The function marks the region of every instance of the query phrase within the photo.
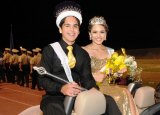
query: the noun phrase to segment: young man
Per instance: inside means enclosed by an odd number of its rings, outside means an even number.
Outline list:
[[[65,54],[67,55],[68,51],[67,46],[71,46],[73,47],[73,51],[74,59],[69,63],[68,64],[71,70],[71,75],[73,80],[74,81],[66,84],[63,84],[46,76],[40,76],[39,79],[40,84],[46,92],[46,93],[43,97],[41,102],[40,107],[43,112],[44,115],[66,115],[64,107],[64,100],[65,96],[69,96],[74,97],[78,95],[81,91],[81,87],[83,87],[89,90],[95,89],[97,90],[98,88],[94,79],[91,72],[90,59],[89,54],[78,45],[75,42],[80,32],[79,31],[80,26],[82,22],[81,10],[79,5],[77,3],[70,1],[65,1],[56,6],[56,23],[62,36],[60,40],[58,42],[62,48]],[[40,66],[45,67],[46,71],[63,79],[68,81],[67,76],[59,58],[58,57],[55,51],[50,44],[43,49],[41,61]],[[106,104],[107,108],[106,111],[106,115],[110,113],[112,113],[108,115],[121,115],[121,114],[116,104],[112,98],[108,96],[106,96]]]

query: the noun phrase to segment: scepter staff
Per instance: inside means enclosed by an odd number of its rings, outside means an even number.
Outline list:
[[[43,75],[47,75],[52,77],[59,82],[62,82],[68,84],[66,83],[71,83],[68,81],[63,79],[52,74],[47,72],[44,67],[39,67],[35,66],[32,68],[38,72],[38,74]],[[64,106],[66,114],[66,115],[70,115],[72,111],[72,108],[74,104],[74,102],[76,98],[76,97],[65,96],[64,102]],[[78,88],[82,91],[86,91],[87,89],[80,87],[82,88]]]
[[[70,82],[61,78],[56,76],[57,75],[54,75],[46,71],[47,70],[43,67],[39,67],[35,66],[32,68],[38,72],[38,74],[42,75],[46,75],[50,76],[59,82],[62,82],[68,84],[66,83],[70,83]],[[88,90],[86,89],[81,87],[80,90],[83,91]]]
[[[47,75],[52,77],[58,80],[60,81],[58,82],[71,83],[69,82],[68,81],[56,76],[52,74],[48,73],[44,67],[39,67],[35,66],[32,68],[38,72],[38,74],[43,75]]]

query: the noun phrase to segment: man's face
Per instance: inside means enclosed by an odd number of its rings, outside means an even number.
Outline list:
[[[78,22],[76,18],[72,16],[69,16],[68,18],[67,16],[62,26],[62,28],[59,28],[59,32],[62,33],[62,38],[68,45],[72,45],[75,41],[79,34],[79,27]]]

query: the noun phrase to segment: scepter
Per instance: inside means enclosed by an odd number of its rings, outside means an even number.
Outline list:
[[[50,73],[46,71],[47,70],[43,67],[39,67],[35,66],[32,68],[38,72],[38,74],[42,75],[46,75],[50,76],[60,82],[66,83],[64,84],[70,83],[70,82],[59,77],[57,77],[57,76]],[[80,90],[83,91],[88,90],[86,89],[81,87]]]
[[[61,82],[68,84],[66,83],[71,83],[69,81],[65,80],[50,73],[48,73],[44,67],[39,67],[35,66],[32,68],[38,72],[38,74],[43,75],[47,75],[52,77],[58,81]],[[76,97],[65,96],[64,103],[64,104],[66,115],[71,115],[73,104],[74,106],[74,102]],[[87,89],[80,87],[82,88],[78,88],[82,91],[86,91]]]
[[[38,74],[43,75],[47,75],[52,77],[56,79],[60,82],[67,83],[71,83],[69,82],[68,81],[54,75],[50,73],[48,73],[44,67],[39,67],[35,66],[32,68],[38,72]]]

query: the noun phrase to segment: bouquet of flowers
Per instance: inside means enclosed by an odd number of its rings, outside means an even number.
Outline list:
[[[140,77],[138,78],[137,79],[136,75],[139,74],[137,73],[142,71],[142,69],[137,67],[137,62],[135,60],[134,56],[127,55],[125,49],[123,48],[121,48],[122,54],[120,55],[116,52],[114,52],[111,56],[111,58],[107,60],[106,64],[100,71],[103,73],[107,74],[107,79],[108,83],[112,83],[111,82],[115,83],[115,80],[119,78],[124,78],[128,76],[129,76],[132,81],[134,81],[138,79],[140,79]]]

